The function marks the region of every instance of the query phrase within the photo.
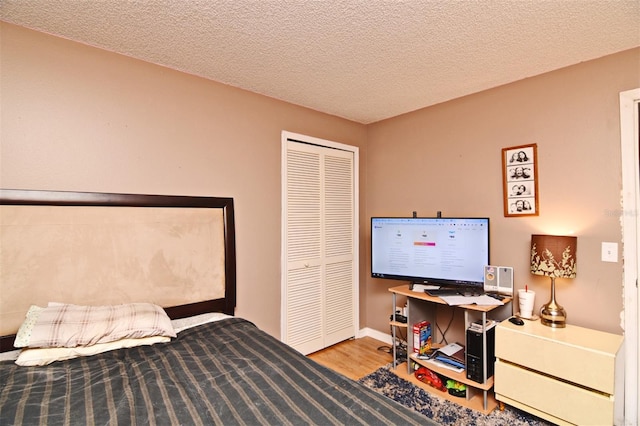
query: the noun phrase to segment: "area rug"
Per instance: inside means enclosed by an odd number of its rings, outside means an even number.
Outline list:
[[[507,405],[504,411],[496,409],[487,415],[481,413],[459,405],[429,393],[396,375],[390,370],[391,363],[362,378],[359,382],[372,389],[406,406],[414,409],[427,417],[444,426],[454,425],[459,426],[475,425],[480,426],[549,426],[554,424]]]

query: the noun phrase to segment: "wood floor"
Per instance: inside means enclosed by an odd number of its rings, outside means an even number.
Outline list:
[[[385,365],[392,362],[392,355],[389,351],[391,347],[371,337],[364,337],[357,339],[351,339],[314,353],[307,355],[317,362],[346,376],[354,380],[357,380]]]

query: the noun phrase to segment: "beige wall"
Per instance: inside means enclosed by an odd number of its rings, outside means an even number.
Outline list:
[[[280,336],[280,289],[281,131],[286,130],[356,146],[364,153],[366,133],[365,126],[175,71],[7,24],[1,24],[1,151],[0,186],[4,188],[139,193],[174,195],[230,196],[234,198],[236,213],[238,300],[237,314],[251,320],[273,335]],[[366,167],[360,164],[363,177]]]
[[[367,212],[368,216],[409,215],[414,211],[423,216],[435,216],[437,211],[442,211],[443,216],[487,216],[491,218],[491,264],[513,266],[516,289],[527,285],[536,291],[536,309],[549,300],[550,278],[532,276],[528,271],[530,235],[535,233],[572,234],[578,236],[577,278],[573,280],[557,280],[556,300],[567,310],[569,323],[621,334],[620,315],[622,308],[622,263],[605,263],[600,260],[601,242],[621,242],[621,173],[619,111],[619,92],[640,87],[640,48],[535,77],[370,125],[368,129],[367,193]],[[540,202],[539,217],[503,217],[501,148],[537,143]],[[400,283],[367,277],[367,325],[380,330],[388,330],[387,318],[378,314],[391,309],[388,288]]]
[[[622,265],[599,261],[601,241],[622,241],[619,218],[621,181],[618,92],[640,86],[640,49],[593,61],[366,126],[125,57],[2,23],[1,72],[0,187],[11,188],[191,195],[231,196],[235,198],[238,266],[238,315],[248,318],[273,335],[280,336],[280,182],[281,130],[286,130],[360,147],[361,273],[361,326],[387,332],[391,301],[387,288],[399,283],[369,278],[369,217],[379,215],[432,215],[439,210],[445,215],[486,215],[492,218],[492,263],[515,266],[516,286],[527,284],[538,291],[538,308],[548,293],[548,280],[526,273],[530,233],[575,231],[578,236],[578,279],[558,283],[558,301],[567,308],[570,323],[619,333],[619,314],[622,308]],[[533,218],[503,218],[500,154],[503,147],[537,142],[540,179],[540,216]]]

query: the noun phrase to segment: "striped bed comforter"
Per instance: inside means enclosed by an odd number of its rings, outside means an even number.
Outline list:
[[[41,424],[64,425],[88,424],[229,425],[235,424],[302,425],[356,424],[375,425],[429,424],[428,419],[359,384],[317,364],[240,318],[230,318],[184,330],[170,343],[116,350],[98,355],[53,363],[45,367],[20,367],[10,361],[0,362],[0,424]]]

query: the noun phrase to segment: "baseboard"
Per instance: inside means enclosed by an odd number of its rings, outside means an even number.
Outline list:
[[[384,333],[374,329],[368,328],[362,328],[358,333],[357,338],[366,337],[370,337],[380,341],[391,346],[392,342],[392,338],[388,333]]]

